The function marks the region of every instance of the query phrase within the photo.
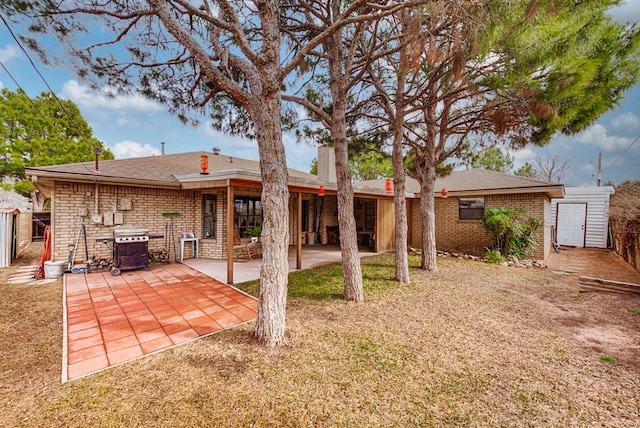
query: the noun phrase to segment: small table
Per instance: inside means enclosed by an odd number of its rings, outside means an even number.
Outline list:
[[[191,242],[192,257],[199,258],[199,238],[195,237],[179,237],[180,247],[180,261],[184,261],[184,248],[185,242]]]

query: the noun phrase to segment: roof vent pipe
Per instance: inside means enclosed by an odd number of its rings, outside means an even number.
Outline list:
[[[229,156],[228,161],[229,163],[233,163],[233,157]]]
[[[164,155],[165,153],[165,142],[161,142],[161,154]]]
[[[94,148],[94,154],[95,168],[95,172],[99,172],[99,158],[100,150],[96,145]]]

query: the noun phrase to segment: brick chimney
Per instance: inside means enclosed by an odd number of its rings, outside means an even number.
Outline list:
[[[333,147],[325,146],[318,146],[318,179],[324,181],[335,183],[337,182],[335,166],[335,152]]]

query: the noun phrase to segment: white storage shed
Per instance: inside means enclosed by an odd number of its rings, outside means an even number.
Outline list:
[[[12,209],[0,208],[0,268],[9,267],[11,263],[11,260],[17,257],[18,247],[17,236],[18,238],[19,218],[19,209]]]
[[[552,199],[551,216],[551,224],[555,225],[557,236],[556,240],[558,245],[581,247],[608,248],[608,219],[610,195],[615,193],[613,186],[600,186],[598,187],[565,187],[565,197],[561,199]]]

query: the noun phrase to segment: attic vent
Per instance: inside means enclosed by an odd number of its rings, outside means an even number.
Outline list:
[[[217,147],[213,147],[212,152],[215,155],[219,155],[220,153],[220,148]]]

